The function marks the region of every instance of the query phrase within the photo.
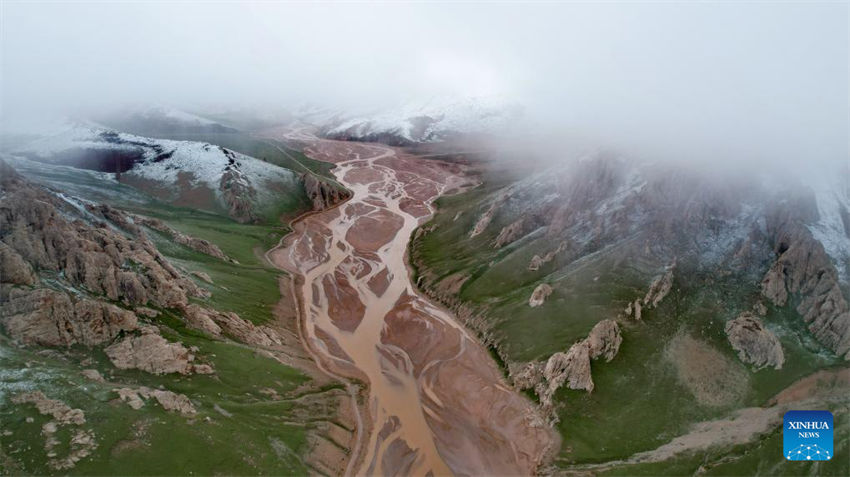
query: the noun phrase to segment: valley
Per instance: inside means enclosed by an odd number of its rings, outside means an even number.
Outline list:
[[[780,202],[775,191],[741,178],[716,177],[596,152],[558,164],[526,163],[521,150],[495,156],[478,139],[411,143],[366,129],[341,140],[324,126],[297,121],[246,131],[191,119],[190,125],[166,134],[151,120],[122,124],[133,132],[79,124],[3,153],[2,233],[0,374],[0,469],[23,473],[161,473],[181,465],[198,472],[277,473],[336,475],[646,474],[703,472],[717,475],[782,472],[779,424],[785,410],[829,408],[836,415],[838,447],[849,444],[846,355],[850,349],[842,232],[834,226],[849,203],[842,189],[797,190]],[[806,472],[840,476],[847,456],[800,465]],[[214,461],[205,457],[209,445],[228,448]],[[187,450],[178,456],[165,451],[177,442]],[[245,445],[226,447],[234,435]]]

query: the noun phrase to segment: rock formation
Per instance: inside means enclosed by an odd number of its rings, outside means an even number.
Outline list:
[[[70,424],[81,425],[86,422],[84,412],[79,409],[73,409],[61,401],[47,398],[41,391],[35,391],[18,394],[12,397],[12,402],[16,404],[21,404],[28,403],[34,405],[40,414],[50,416],[59,424],[63,425]]]
[[[667,267],[665,273],[655,278],[643,300],[643,305],[648,309],[656,308],[660,302],[665,298],[672,288],[673,280],[673,271],[675,267],[675,261],[673,264]]]
[[[596,324],[586,338],[572,345],[566,353],[560,352],[553,354],[545,363],[533,362],[520,367],[514,366],[511,375],[514,384],[521,389],[534,389],[538,395],[544,408],[550,409],[553,405],[552,399],[555,393],[564,384],[570,389],[592,391],[594,387],[591,372],[591,360],[604,358],[606,362],[612,360],[616,355],[622,342],[619,326],[614,320],[606,319]]]
[[[48,459],[48,465],[54,470],[65,470],[73,468],[77,462],[90,455],[97,446],[94,433],[90,430],[76,429],[70,431],[70,439],[66,446],[68,453],[65,457],[59,457],[56,449],[61,443],[57,435],[60,427],[69,426],[80,426],[86,423],[84,412],[79,409],[74,409],[60,401],[47,398],[40,390],[18,394],[12,397],[12,402],[16,404],[33,404],[42,415],[50,416],[53,418],[42,426],[42,435],[45,439],[44,444],[44,450]]]
[[[183,344],[170,342],[161,336],[151,327],[142,328],[142,334],[137,336],[128,336],[106,348],[105,351],[113,365],[120,369],[138,369],[154,374],[164,374],[177,373],[186,375],[194,373],[209,374],[212,370],[209,365],[193,364],[195,357]]]
[[[533,308],[540,306],[544,303],[546,299],[553,291],[552,287],[545,283],[540,283],[534,290],[528,302],[529,306]]]
[[[495,213],[499,208],[510,196],[510,192],[509,191],[502,194],[494,200],[483,214],[479,217],[469,235],[471,239],[482,233],[488,226],[492,220]]]
[[[494,243],[494,248],[500,248],[514,241],[522,235],[523,229],[525,222],[525,218],[521,218],[502,228],[497,237]]]
[[[333,206],[347,199],[349,196],[348,192],[343,189],[317,177],[314,173],[306,173],[301,176],[304,187],[306,193],[312,202],[313,206],[313,210],[324,210]]]
[[[730,343],[737,352],[741,361],[751,364],[757,369],[768,366],[781,369],[784,362],[784,355],[782,347],[778,339],[774,333],[765,328],[761,320],[750,312],[743,312],[736,318],[726,323],[725,330]]]
[[[170,227],[158,219],[139,216],[134,216],[134,222],[138,224],[158,231],[170,237],[176,242],[198,252],[226,261],[236,262],[229,257],[217,246],[206,240],[193,237],[182,233]]]
[[[651,309],[657,307],[672,289],[673,279],[673,273],[675,266],[675,260],[671,265],[667,266],[664,273],[653,279],[645,296],[629,303],[624,311],[627,317],[631,317],[638,321],[642,320],[642,314],[644,309]]]
[[[542,266],[551,261],[556,255],[560,253],[566,249],[566,242],[561,242],[558,247],[554,250],[548,252],[542,256],[535,254],[530,261],[528,268],[528,270],[533,271],[539,270]]]
[[[256,191],[252,186],[249,180],[237,167],[233,167],[235,159],[232,152],[222,148],[222,150],[229,158],[231,162],[225,169],[219,181],[219,189],[222,195],[222,198],[227,206],[229,215],[235,220],[241,223],[254,223],[259,220],[254,210],[254,206],[256,195]]]
[[[263,347],[270,347],[282,344],[282,340],[275,330],[265,326],[257,326],[239,317],[236,313],[228,312],[221,312],[196,305],[190,305],[183,311],[187,321],[192,327],[201,330],[213,336],[219,337],[225,334],[243,343]]]
[[[80,287],[89,293],[133,305],[145,305],[148,301],[165,308],[179,307],[188,304],[188,296],[205,296],[205,292],[181,274],[159,253],[151,242],[143,238],[130,238],[102,224],[91,225],[80,219],[72,219],[80,212],[66,201],[19,178],[12,169],[12,174],[2,174],[0,189],[3,193],[0,203],[0,241],[4,244],[2,266],[10,269],[12,273],[2,273],[18,282],[29,282],[27,268],[21,265],[21,260],[27,262],[31,269],[59,274],[63,281],[74,287]]]
[[[814,238],[808,228],[804,224],[806,207],[799,207],[802,211],[789,206],[777,210],[768,216],[768,232],[773,239],[776,260],[766,274],[762,282],[762,294],[776,306],[784,306],[792,295],[799,297],[799,302],[796,308],[818,341],[838,355],[850,361],[850,307],[840,287],[837,270],[819,241]]]
[[[131,331],[137,328],[137,318],[135,314],[114,305],[95,300],[75,298],[68,294],[45,288],[31,290],[16,288],[12,288],[0,301],[0,320],[10,337],[25,344],[33,344],[45,346],[70,346],[78,343],[87,346],[99,345],[110,341],[123,331]]]
[[[195,415],[197,411],[191,401],[187,396],[169,391],[160,389],[153,389],[143,386],[137,389],[127,388],[120,388],[115,390],[121,400],[125,402],[132,408],[137,410],[144,406],[145,401],[143,400],[152,398],[156,400],[166,411],[177,412],[186,416],[191,416]]]

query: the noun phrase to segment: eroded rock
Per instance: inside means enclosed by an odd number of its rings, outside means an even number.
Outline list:
[[[603,358],[608,362],[615,357],[622,342],[622,338],[618,324],[614,320],[606,319],[596,324],[586,338],[572,345],[566,353],[562,352],[555,353],[544,363],[534,362],[523,365],[514,365],[511,369],[511,376],[514,383],[519,389],[534,389],[540,398],[543,407],[551,410],[553,403],[552,399],[556,391],[564,385],[571,389],[590,391],[594,389],[591,371],[591,360]]]
[[[534,290],[528,302],[529,306],[533,308],[536,307],[541,306],[553,291],[552,287],[545,283],[540,283]]]
[[[649,288],[644,298],[642,304],[648,309],[656,308],[667,295],[671,291],[673,282],[673,271],[675,267],[675,263],[667,267],[666,271],[661,275],[655,278]]]
[[[233,262],[233,260],[229,257],[216,245],[206,240],[190,236],[174,229],[158,219],[140,216],[134,216],[134,222],[162,233],[170,237],[176,242],[198,252],[220,259],[220,260]]]
[[[129,336],[105,349],[106,353],[113,365],[120,369],[139,369],[154,374],[166,374],[177,373],[186,375],[199,371],[193,363],[195,356],[180,343],[172,343],[154,332],[148,331],[138,336]],[[207,368],[200,369],[206,373]]]
[[[525,222],[525,218],[521,218],[502,228],[499,233],[494,243],[494,248],[500,248],[518,239],[522,234]]]
[[[17,253],[4,243],[0,242],[0,282],[21,285],[32,285],[36,283],[37,277],[31,266]]]
[[[131,331],[137,328],[138,321],[134,313],[104,302],[87,299],[79,299],[58,291],[44,288],[32,290],[15,288],[11,290],[5,302],[0,303],[0,322],[12,338],[25,344],[35,344],[45,346],[70,346],[76,344],[91,346],[102,344],[110,341],[123,331]]]
[[[121,400],[125,402],[133,409],[137,410],[144,406],[146,399],[153,398],[167,411],[179,413],[188,416],[196,415],[196,410],[190,399],[186,395],[175,393],[171,391],[159,389],[153,389],[143,386],[137,389],[127,388],[121,388],[115,390]]]
[[[739,359],[744,362],[752,365],[757,369],[769,366],[780,370],[784,362],[784,353],[780,342],[774,333],[764,327],[761,319],[749,312],[744,312],[734,319],[727,322],[725,329],[729,342],[738,353]]]
[[[58,425],[68,425],[66,424],[83,425],[86,421],[84,412],[80,409],[73,409],[62,401],[48,398],[45,394],[40,391],[34,391],[17,394],[12,397],[12,402],[16,404],[23,404],[28,403],[34,405],[40,414],[51,416]]]
[[[233,312],[222,312],[192,304],[183,311],[188,323],[192,326],[214,336],[225,334],[241,342],[252,345],[264,347],[271,347],[283,344],[282,340],[275,330],[265,326],[258,326],[243,319]]]
[[[813,237],[810,231],[805,225],[806,213],[789,206],[776,211],[767,218],[768,232],[773,237],[776,260],[762,280],[762,294],[777,306],[784,306],[792,294],[800,297],[796,309],[818,341],[838,355],[850,361],[850,306],[841,290],[838,273],[821,243]]]
[[[315,174],[305,174],[300,177],[304,185],[305,192],[312,202],[313,206],[313,210],[325,210],[347,199],[349,195],[346,190],[320,179]]]

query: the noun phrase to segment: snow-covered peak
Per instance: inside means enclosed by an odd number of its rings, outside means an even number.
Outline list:
[[[404,142],[425,142],[440,141],[454,134],[495,133],[515,123],[522,115],[522,107],[500,96],[489,96],[469,98],[432,98],[428,100],[408,102],[400,107],[354,115],[313,108],[298,115],[303,121],[312,123],[321,127],[327,135],[357,139],[366,139],[384,136],[393,136]]]

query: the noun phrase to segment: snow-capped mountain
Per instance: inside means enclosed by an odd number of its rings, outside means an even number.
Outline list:
[[[166,105],[156,105],[147,107],[134,107],[98,118],[100,122],[120,130],[142,135],[171,137],[189,134],[232,133],[237,132],[236,129],[223,125],[216,121]]]
[[[478,134],[493,134],[505,130],[522,118],[522,107],[501,97],[477,97],[461,99],[437,98],[422,102],[410,102],[397,108],[356,115],[318,108],[307,108],[295,113],[302,121],[314,124],[320,127],[324,135],[334,138],[353,140],[379,141],[402,145],[416,143],[442,141],[459,135]]]
[[[34,161],[111,173],[120,181],[148,191],[159,198],[175,203],[209,209],[216,206],[223,207],[234,218],[241,221],[254,221],[257,217],[257,209],[274,200],[275,191],[297,189],[299,180],[291,171],[221,147],[202,142],[156,139],[124,133],[89,123],[71,125],[57,133],[35,140],[12,153]]]

